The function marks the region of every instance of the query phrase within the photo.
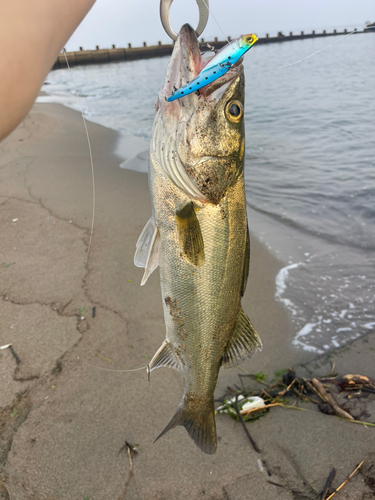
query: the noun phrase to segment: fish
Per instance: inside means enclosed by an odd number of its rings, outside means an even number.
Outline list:
[[[203,64],[195,31],[186,23],[180,30],[167,70],[165,82],[157,98],[150,150],[149,169],[149,186],[152,205],[152,214],[138,239],[134,260],[136,266],[145,268],[141,284],[145,284],[152,272],[159,267],[166,335],[165,339],[149,363],[149,372],[165,366],[181,372],[184,378],[184,393],[175,415],[156,440],[178,425],[184,426],[195,443],[205,454],[216,453],[217,443],[214,404],[214,393],[220,368],[235,366],[262,348],[261,339],[240,304],[248,279],[250,252],[244,184],[244,77],[242,64],[230,68],[226,74],[197,93],[190,94],[181,100],[167,102],[165,98],[176,84],[182,86],[197,76]]]
[[[168,98],[168,102],[181,98],[206,86],[225,74],[228,70],[240,60],[244,55],[256,42],[259,38],[254,34],[246,34],[234,40],[217,52],[214,57],[211,58],[196,77],[190,82],[173,92]]]

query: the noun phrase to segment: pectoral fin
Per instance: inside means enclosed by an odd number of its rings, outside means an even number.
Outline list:
[[[141,282],[141,286],[145,284],[148,278],[159,265],[160,239],[158,228],[150,218],[141,233],[136,245],[136,250],[134,258],[134,264],[138,267],[146,268]]]
[[[166,339],[153,357],[149,365],[149,370],[151,371],[154,369],[162,367],[169,367],[181,371],[181,364],[171,347],[170,343]]]
[[[258,350],[262,350],[262,343],[260,338],[241,306],[232,335],[226,347],[222,360],[222,365],[226,368],[235,366],[248,357],[250,357]]]
[[[154,233],[155,225],[151,217],[144,227],[140,235],[136,244],[136,251],[134,257],[134,262],[135,266],[145,268],[149,254]]]
[[[202,265],[204,261],[204,244],[201,230],[198,219],[194,210],[193,203],[189,203],[176,212],[176,219],[180,242],[181,252],[193,265],[198,266]]]
[[[145,271],[141,283],[141,287],[146,283],[148,278],[152,273],[159,265],[160,241],[160,236],[159,231],[156,225],[154,232],[148,257],[145,268]]]

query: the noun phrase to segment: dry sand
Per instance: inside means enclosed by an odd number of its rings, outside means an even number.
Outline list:
[[[120,169],[115,154],[117,133],[89,122],[89,129],[94,154],[97,194],[95,229],[90,255],[86,263],[92,205],[91,171],[82,121],[78,113],[57,105],[36,105],[21,125],[0,146],[0,345],[12,343],[16,358],[9,349],[0,351],[0,500],[96,500],[143,499],[292,500],[317,498],[332,467],[338,469],[334,485],[339,485],[363,458],[374,465],[375,429],[338,420],[321,413],[314,407],[302,412],[276,408],[263,418],[247,425],[262,453],[253,451],[240,424],[225,415],[217,415],[219,444],[216,456],[203,455],[180,426],[155,444],[151,444],[173,415],[182,395],[182,376],[169,369],[155,371],[148,386],[145,370],[131,373],[102,371],[90,365],[112,369],[143,367],[158,348],[165,335],[158,272],[151,277],[145,287],[139,287],[142,271],[133,266],[134,245],[151,212],[146,175]],[[315,359],[290,347],[291,333],[286,310],[274,300],[276,274],[282,265],[253,237],[250,276],[243,305],[263,339],[264,351],[241,366],[253,373],[262,371],[271,375],[278,369],[306,364],[296,370],[321,374],[329,372],[333,360],[339,373],[360,373],[375,377],[375,342],[373,333],[345,348]],[[358,474],[336,499],[361,500],[374,498],[375,493]],[[216,396],[221,396],[228,386],[238,382],[239,369],[221,370]],[[128,454],[121,449],[126,441],[139,446],[133,461],[134,474],[124,495],[129,469]],[[128,138],[128,160],[134,156],[133,140]],[[375,406],[373,402],[371,419],[375,422]]]

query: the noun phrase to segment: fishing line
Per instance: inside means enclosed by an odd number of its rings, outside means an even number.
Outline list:
[[[354,30],[340,37],[334,41],[324,46],[318,50],[298,60],[288,64],[281,66],[265,66],[259,65],[249,61],[252,65],[260,68],[267,69],[271,68],[274,69],[283,69],[292,66],[310,58],[332,45],[340,41],[358,31],[359,30],[355,29]],[[218,27],[224,36],[228,43],[230,43],[229,38],[225,34],[215,17],[212,11],[208,6],[205,0],[202,0],[204,4],[209,11]]]
[[[143,367],[132,369],[113,369],[103,368],[95,365],[89,364],[91,363],[84,362],[84,364],[102,371],[119,372],[133,372],[147,369],[145,370],[149,371],[149,365],[147,365]]]
[[[96,194],[95,184],[94,167],[93,158],[90,140],[86,122],[81,105],[81,102],[74,79],[73,74],[68,61],[65,48],[64,47],[63,52],[65,59],[73,84],[79,107],[83,121],[85,129],[87,140],[90,158],[92,178],[93,199],[92,210],[92,218],[90,236],[86,257],[86,263],[88,262],[89,252],[90,252],[93,235],[94,224],[95,216]]]
[[[207,9],[212,16],[219,29],[222,33],[224,37],[227,41],[227,43],[230,43],[229,38],[230,37],[227,37],[219,24],[216,19],[212,11],[213,10],[210,10],[205,0],[202,0]]]
[[[88,259],[92,241],[95,217],[96,195],[95,182],[94,167],[92,151],[91,144],[86,121],[84,116],[82,107],[80,97],[78,93],[71,68],[68,61],[65,48],[64,47],[63,51],[65,59],[73,84],[79,107],[84,125],[88,146],[89,151],[91,168],[92,178],[93,197],[92,214],[92,219],[90,237],[86,257],[86,264],[88,261]],[[149,365],[144,366],[139,368],[131,369],[112,369],[104,368],[94,365],[85,362],[84,364],[95,368],[102,371],[119,372],[133,372],[143,370],[147,370],[148,381],[150,381],[150,370]]]
[[[298,60],[288,64],[281,66],[265,66],[256,64],[249,61],[250,63],[251,64],[257,67],[267,69],[271,68],[274,69],[281,69],[286,68],[292,66],[312,57],[330,46],[340,41],[358,31],[359,30],[355,29],[353,31],[340,37],[332,42],[324,46],[318,50]]]

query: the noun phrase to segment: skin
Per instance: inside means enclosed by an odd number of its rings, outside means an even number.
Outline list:
[[[6,137],[23,119],[32,106],[47,75],[54,63],[60,51],[94,4],[95,0],[0,0],[0,45],[1,49],[0,66],[0,141]]]

